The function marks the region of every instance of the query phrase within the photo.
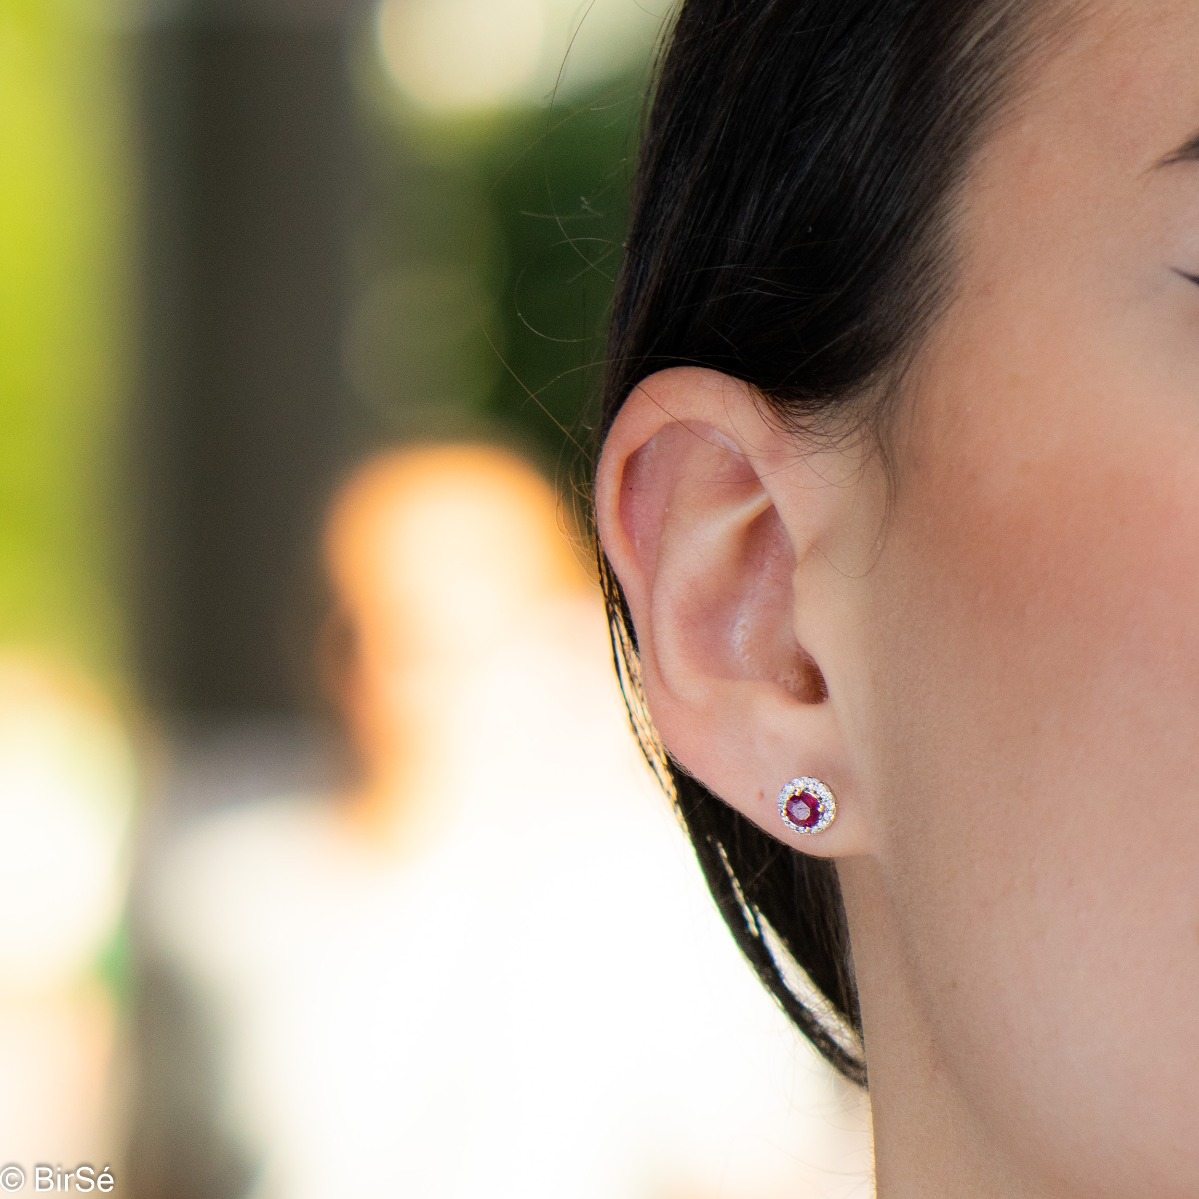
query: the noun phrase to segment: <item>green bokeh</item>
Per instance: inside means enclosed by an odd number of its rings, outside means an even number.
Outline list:
[[[371,199],[367,224],[356,255],[356,276],[372,299],[356,348],[365,366],[353,389],[384,437],[485,437],[511,444],[532,457],[569,493],[572,479],[585,472],[602,371],[600,364],[614,278],[620,263],[640,114],[649,68],[647,58],[621,75],[543,107],[515,107],[470,117],[430,116],[392,101],[381,84],[366,106]],[[404,287],[388,283],[373,292],[377,280],[406,280]]]
[[[129,375],[128,229],[129,155],[119,42],[63,5],[42,0],[0,0],[0,644],[33,645],[62,654],[107,677],[121,670],[124,637],[113,577],[122,500],[116,436]]]

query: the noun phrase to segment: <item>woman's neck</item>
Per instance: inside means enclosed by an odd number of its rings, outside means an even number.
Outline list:
[[[876,1195],[883,1199],[1074,1199],[1028,1176],[997,1144],[984,1116],[973,1108],[946,1062],[945,1047],[938,1036],[936,1004],[920,993],[913,970],[905,959],[905,940],[893,914],[879,871],[871,859],[859,858],[840,863],[841,882],[849,922],[865,1032],[874,1136]]]

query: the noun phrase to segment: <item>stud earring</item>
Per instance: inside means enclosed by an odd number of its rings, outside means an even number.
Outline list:
[[[784,823],[792,830],[805,835],[820,833],[830,826],[836,816],[836,801],[830,788],[820,780],[812,777],[801,777],[790,780],[780,791],[778,799],[779,813]]]

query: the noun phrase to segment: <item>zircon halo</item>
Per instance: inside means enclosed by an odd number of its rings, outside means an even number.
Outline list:
[[[810,835],[822,832],[833,822],[836,812],[836,801],[829,787],[819,779],[808,777],[791,779],[780,791],[778,799],[779,812],[784,823],[795,832]]]

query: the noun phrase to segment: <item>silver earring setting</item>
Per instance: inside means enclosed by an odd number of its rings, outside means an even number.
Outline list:
[[[778,799],[779,813],[784,823],[795,832],[807,835],[819,834],[830,826],[836,816],[836,801],[830,788],[821,780],[811,777],[800,777],[790,780],[780,791]]]

